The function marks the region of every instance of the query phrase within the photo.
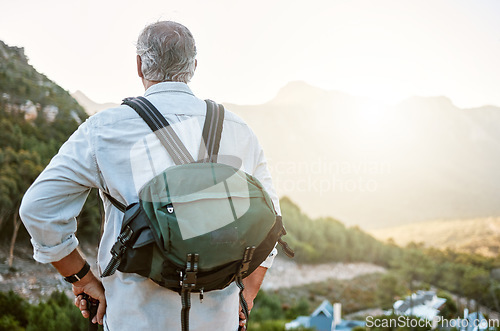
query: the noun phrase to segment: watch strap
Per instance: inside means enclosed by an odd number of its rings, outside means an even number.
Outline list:
[[[88,273],[90,269],[90,266],[87,261],[85,264],[79,272],[73,275],[66,277],[64,277],[64,280],[70,283],[74,283],[82,279]]]

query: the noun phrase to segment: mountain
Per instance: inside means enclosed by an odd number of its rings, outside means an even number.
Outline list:
[[[82,92],[78,90],[70,95],[85,109],[86,113],[90,116],[102,110],[115,107],[119,105],[118,104],[110,103],[97,103],[93,101],[89,98]]]
[[[469,109],[459,109],[447,97],[411,97],[395,105],[385,105],[370,99],[321,89],[299,81],[287,84],[268,103],[257,105],[240,105],[225,103],[225,107],[242,117],[254,130],[264,148],[279,195],[288,195],[313,217],[332,216],[349,225],[357,225],[370,229],[435,219],[467,219],[500,215],[500,205],[496,199],[500,194],[500,176],[496,173],[500,166],[500,108],[492,106]]]
[[[63,143],[88,116],[80,105],[66,91],[30,65],[23,48],[9,46],[0,40],[0,243],[8,238],[10,243],[15,243],[19,228],[19,236],[26,239],[27,235],[24,227],[20,227],[20,222],[18,215],[18,210],[23,194],[55,154]],[[85,209],[82,215],[88,214],[88,209]]]
[[[20,115],[29,121],[34,121],[40,125],[45,122],[69,121],[73,120],[80,124],[87,116],[83,108],[62,88],[32,67],[29,62],[23,48],[19,47],[11,47],[0,40],[0,105],[3,110],[11,115]]]
[[[470,109],[460,109],[445,97],[413,97],[395,105],[387,106],[366,98],[355,97],[335,91],[327,91],[299,82],[293,82],[281,89],[273,100],[265,104],[252,106],[225,105],[246,120],[257,134],[269,160],[278,192],[289,196],[312,216],[330,215],[350,225],[356,224],[366,228],[378,228],[431,219],[458,219],[496,216],[500,215],[500,205],[497,198],[500,193],[500,178],[498,171],[500,163],[500,108],[492,106]]]
[[[478,254],[490,257],[497,257],[500,253],[500,243],[498,239],[500,236],[500,217],[492,217],[488,218],[459,220],[445,220],[427,221],[388,228],[372,230],[369,233],[380,240],[387,240],[391,239],[397,244],[403,246],[411,242],[420,243],[427,247],[433,247],[441,249],[450,249],[463,252]]]

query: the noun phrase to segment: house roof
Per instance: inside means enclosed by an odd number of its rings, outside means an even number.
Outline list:
[[[447,300],[444,298],[434,297],[432,301],[431,302],[431,306],[436,309],[439,309],[442,305],[446,303]]]
[[[294,320],[290,322],[285,324],[285,330],[292,330],[301,326],[304,327],[311,327],[311,319],[316,316],[323,314],[328,318],[330,318],[333,322],[334,313],[333,306],[328,300],[324,300],[316,309],[310,316],[300,316]],[[366,323],[364,321],[348,320],[341,320],[339,324],[335,326],[335,331],[351,331],[354,327],[359,326],[363,327]]]
[[[333,318],[333,307],[331,303],[327,300],[324,300],[316,309],[311,315],[311,317],[312,317],[316,316],[322,312],[325,316],[332,318]]]
[[[420,291],[412,294],[403,300],[399,300],[395,302],[393,306],[396,311],[396,313],[401,314],[408,315],[412,314],[419,317],[431,320],[439,313],[439,309],[445,302],[446,304],[446,299],[437,297],[435,291]]]
[[[285,330],[288,330],[297,328],[302,326],[307,328],[310,327],[310,316],[299,316],[294,320],[288,323],[286,323],[285,328]]]
[[[409,315],[411,314],[415,316],[429,320],[433,320],[438,314],[440,310],[438,310],[426,305],[417,305],[419,306],[414,306],[413,309],[409,308],[408,309],[405,313],[405,315]]]

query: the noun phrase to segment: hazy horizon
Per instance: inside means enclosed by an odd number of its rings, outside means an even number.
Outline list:
[[[453,100],[448,96],[443,94],[427,95],[409,95],[400,99],[396,99],[392,101],[385,102],[379,101],[373,98],[360,95],[353,94],[345,91],[333,89],[326,89],[302,80],[297,80],[293,81],[290,81],[278,88],[270,98],[259,103],[238,103],[225,100],[217,100],[219,103],[238,106],[255,106],[264,105],[273,102],[282,90],[291,84],[304,84],[313,88],[321,90],[328,93],[338,93],[347,95],[358,98],[363,98],[372,101],[378,102],[387,106],[395,106],[408,100],[414,98],[444,98],[450,101],[455,106],[464,110],[488,107],[500,108],[500,104],[480,104],[476,106],[466,107],[461,107],[453,102]],[[81,93],[88,99],[97,104],[119,104],[109,100],[97,101],[89,97],[87,93],[80,89],[68,92],[72,95],[77,93]],[[143,92],[137,95],[143,95]],[[189,82],[187,86],[191,85]]]
[[[500,21],[495,13],[500,12],[500,3],[492,0],[466,1],[441,0],[429,2],[383,0],[379,2],[364,0],[348,1],[311,1],[306,4],[285,1],[244,3],[222,0],[207,3],[202,1],[169,2],[152,0],[142,2],[143,10],[138,10],[134,1],[89,1],[69,2],[52,0],[48,2],[28,1],[30,10],[26,11],[25,3],[10,2],[3,5],[0,23],[0,39],[12,46],[25,47],[32,64],[40,71],[70,91],[82,90],[93,100],[101,103],[120,100],[125,96],[142,94],[142,87],[136,74],[134,43],[141,29],[148,23],[164,19],[176,20],[190,28],[197,42],[199,65],[191,86],[198,96],[238,104],[261,104],[272,98],[275,92],[287,82],[300,80],[327,90],[340,90],[355,96],[362,96],[393,103],[413,95],[445,95],[461,108],[478,107],[489,104],[500,104],[500,69],[496,59],[500,58]]]

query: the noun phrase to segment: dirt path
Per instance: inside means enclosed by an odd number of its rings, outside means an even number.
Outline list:
[[[13,290],[27,299],[31,302],[37,302],[39,298],[48,296],[52,292],[56,290],[70,292],[71,286],[62,280],[62,278],[50,264],[44,264],[36,263],[32,258],[32,251],[30,247],[17,249],[14,264],[17,270],[14,272],[9,272],[8,268],[5,264],[7,256],[5,250],[0,250],[0,291],[6,291]],[[297,286],[316,282],[320,282],[330,278],[347,280],[365,274],[379,272],[385,272],[384,268],[372,264],[364,263],[333,263],[314,265],[301,265],[289,260],[277,258],[274,263],[273,267],[269,270],[264,281],[263,289],[273,289]]]
[[[6,247],[0,247],[0,292],[7,292],[12,290],[32,303],[38,302],[41,298],[45,298],[55,291],[65,291],[70,297],[72,296],[71,285],[63,280],[62,276],[58,274],[51,264],[42,264],[35,261],[32,256],[33,252],[31,247],[16,247],[13,266],[15,270],[9,270],[7,263],[8,253]],[[87,251],[88,261],[95,261],[95,257],[90,259],[91,254]]]
[[[298,264],[289,260],[276,258],[273,265],[268,271],[262,287],[264,289],[272,289],[285,288],[323,281],[330,279],[348,280],[364,274],[377,273],[386,272],[385,268],[373,264],[365,263],[331,263],[314,265],[302,264]]]

